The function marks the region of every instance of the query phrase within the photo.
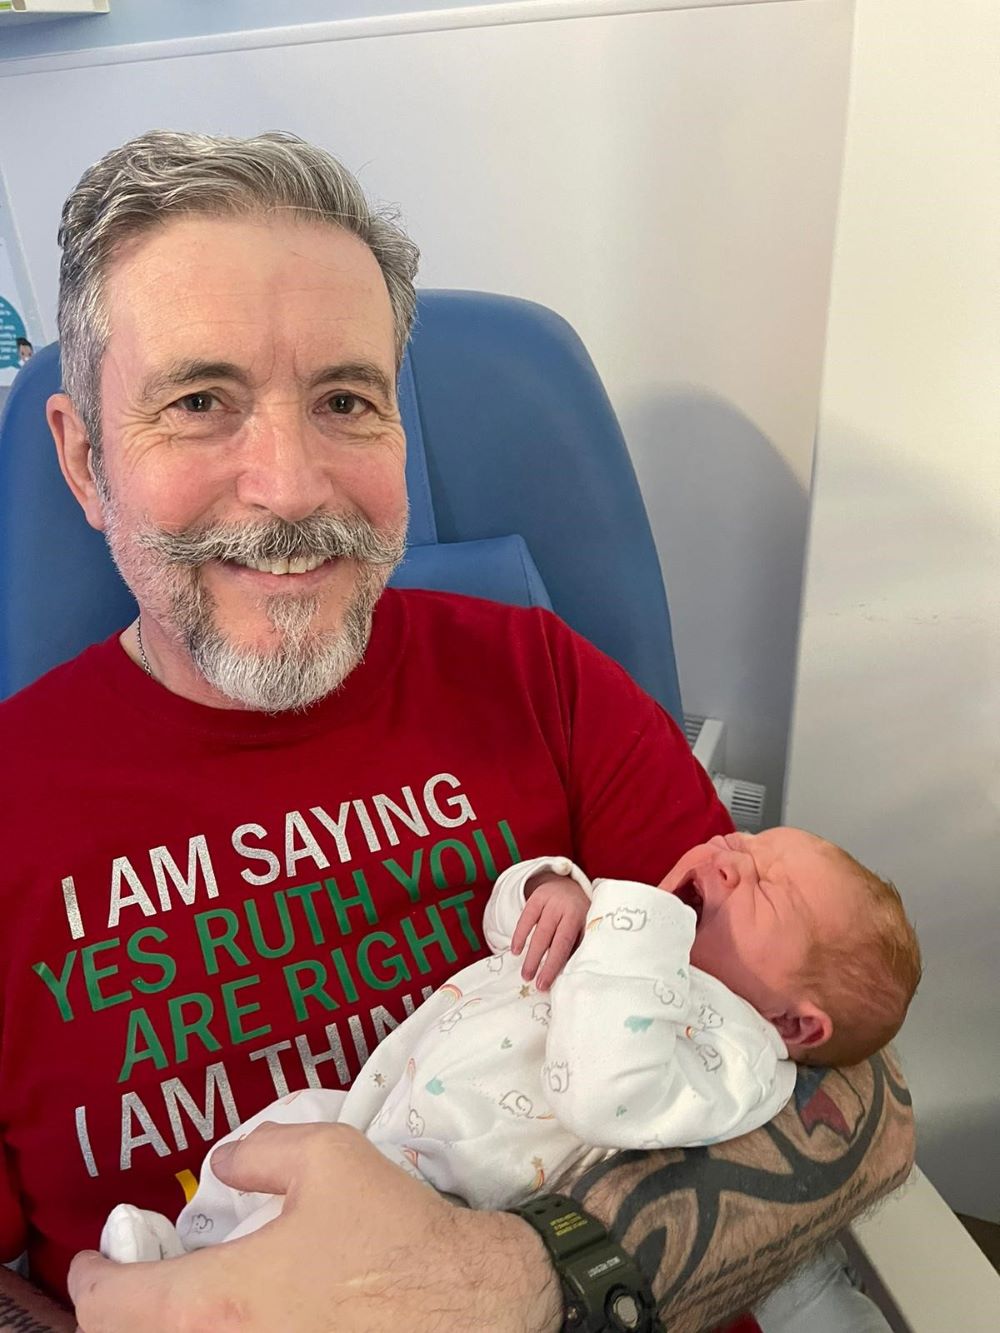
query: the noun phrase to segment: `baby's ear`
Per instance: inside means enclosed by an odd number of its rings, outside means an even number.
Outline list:
[[[813,1049],[828,1041],[833,1031],[833,1024],[828,1014],[810,1002],[805,1001],[776,1016],[771,1016],[771,1020],[788,1047],[794,1047],[802,1049]]]

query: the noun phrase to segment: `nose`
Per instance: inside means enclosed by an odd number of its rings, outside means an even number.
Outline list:
[[[741,877],[736,857],[729,853],[720,857],[717,863],[718,872],[723,883],[727,888],[732,889],[738,886]]]
[[[756,872],[753,860],[748,853],[735,851],[728,848],[716,858],[715,867],[722,885],[727,893],[731,893],[745,883],[752,882]]]
[[[314,438],[310,426],[303,418],[297,404],[292,403],[260,411],[248,422],[241,448],[237,492],[238,499],[249,508],[262,509],[288,522],[298,521],[321,509],[330,508],[336,492],[329,452],[329,444]]]

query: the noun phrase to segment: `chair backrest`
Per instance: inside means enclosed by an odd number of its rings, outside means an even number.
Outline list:
[[[622,435],[603,387],[582,343],[565,321],[547,309],[526,301],[475,292],[425,291],[419,297],[417,324],[401,375],[400,398],[409,447],[407,478],[411,507],[407,559],[393,581],[399,585],[442,588],[527,605],[550,605],[573,627],[625,666],[680,721],[681,710],[665,590],[645,510]],[[0,423],[0,698],[130,621],[135,605],[112,564],[101,536],[90,529],[60,475],[44,415],[45,400],[61,385],[57,345],[41,349],[18,374]]]

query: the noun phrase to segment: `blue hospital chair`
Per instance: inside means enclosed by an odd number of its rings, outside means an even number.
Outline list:
[[[400,377],[400,398],[408,442],[407,480],[411,507],[407,557],[393,581],[396,585],[462,592],[514,604],[551,606],[569,624],[617,660],[681,722],[682,715],[666,597],[649,523],[620,428],[589,356],[573,330],[553,312],[527,301],[476,292],[424,291],[419,298],[417,324]],[[42,348],[18,374],[0,424],[0,698],[11,694],[56,665],[127,624],[135,616],[135,604],[109,558],[102,536],[89,528],[61,476],[44,415],[45,399],[60,387],[58,346]]]

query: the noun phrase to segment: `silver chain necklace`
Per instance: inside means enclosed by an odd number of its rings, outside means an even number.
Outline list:
[[[141,629],[141,615],[137,620],[137,641],[141,664],[146,673],[151,679],[155,679],[146,654],[143,643]]]

